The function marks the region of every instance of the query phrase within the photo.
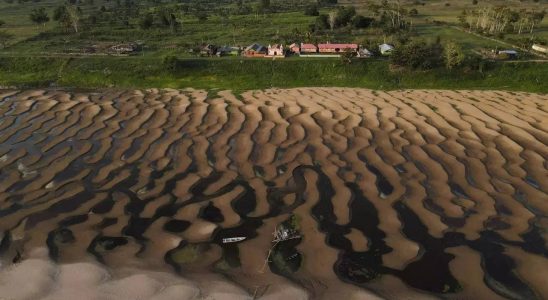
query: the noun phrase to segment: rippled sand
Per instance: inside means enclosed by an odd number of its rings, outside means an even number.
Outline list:
[[[154,90],[90,93],[40,90],[0,92],[0,296],[17,299],[67,299],[150,298],[161,299],[230,298],[307,299],[397,299],[408,298],[531,299],[548,297],[548,163],[548,95],[491,91],[402,91],[384,92],[361,89],[313,88],[303,89],[252,91],[237,96],[226,91],[214,95],[200,90]],[[273,233],[280,226],[293,227],[301,237],[274,244]],[[246,237],[244,241],[223,244],[223,238]]]

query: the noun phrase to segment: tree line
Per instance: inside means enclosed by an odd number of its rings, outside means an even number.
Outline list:
[[[534,29],[542,22],[546,14],[545,10],[539,11],[520,9],[515,9],[505,6],[498,6],[496,7],[484,7],[468,10],[463,10],[458,18],[461,25],[471,31],[476,31],[482,33],[494,35],[508,33],[515,33],[519,35],[523,33],[533,34]]]

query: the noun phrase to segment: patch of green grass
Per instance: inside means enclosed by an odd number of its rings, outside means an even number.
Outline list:
[[[171,254],[171,258],[175,263],[182,264],[186,264],[191,263],[196,261],[200,256],[199,246],[197,245],[190,244],[181,249],[177,250]]]
[[[59,58],[55,59],[43,58],[22,58],[24,57],[10,58],[0,57],[0,84],[1,86],[42,87],[46,87],[58,80],[58,72],[63,65],[67,63],[68,58]]]

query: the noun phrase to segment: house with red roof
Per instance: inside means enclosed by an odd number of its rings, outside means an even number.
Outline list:
[[[318,47],[320,53],[332,54],[336,54],[343,53],[347,51],[354,52],[352,53],[357,53],[359,48],[357,44],[348,44],[327,43],[323,44],[319,44]]]
[[[308,54],[312,53],[316,53],[318,52],[318,48],[313,44],[309,44],[302,43],[301,42],[300,49],[299,53]]]

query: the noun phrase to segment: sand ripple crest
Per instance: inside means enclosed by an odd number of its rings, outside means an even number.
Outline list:
[[[87,93],[48,90],[0,91],[0,241],[1,276],[26,269],[10,267],[14,263],[37,264],[46,274],[81,263],[92,269],[97,262],[113,270],[142,269],[154,271],[176,271],[184,277],[195,279],[214,277],[220,292],[232,297],[297,298],[388,298],[415,297],[540,299],[548,297],[548,288],[544,281],[548,276],[548,166],[548,96],[495,91],[432,91],[423,90],[383,92],[361,89],[305,88],[284,90],[249,91],[237,96],[227,91],[213,94],[198,90],[152,90]],[[273,245],[272,234],[280,225],[295,228],[302,236]],[[119,293],[113,286],[143,279],[135,276],[103,284],[98,293]],[[202,295],[200,284],[185,282],[180,292],[191,298]],[[37,260],[29,253],[47,246],[49,258],[63,265],[57,267],[47,260]],[[159,282],[146,280],[141,288],[178,294],[155,285]],[[223,238],[247,237],[238,243],[223,243]],[[36,277],[37,287],[50,277]],[[93,269],[94,277],[109,271]],[[155,294],[143,289],[143,295]]]

